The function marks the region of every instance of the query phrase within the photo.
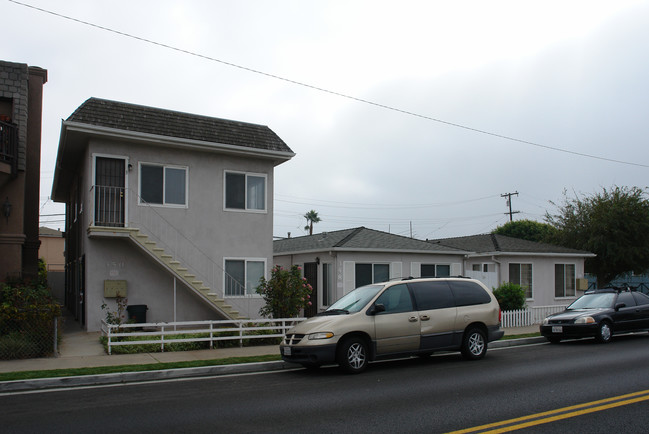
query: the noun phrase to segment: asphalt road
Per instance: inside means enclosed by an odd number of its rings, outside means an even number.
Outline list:
[[[186,432],[260,433],[321,432],[446,432],[507,421],[503,426],[526,427],[526,432],[587,432],[591,433],[646,432],[649,421],[649,334],[641,334],[615,338],[611,344],[601,345],[589,340],[490,350],[485,359],[474,362],[465,361],[457,354],[438,355],[425,359],[413,359],[376,363],[361,375],[342,375],[334,368],[324,368],[314,371],[300,370],[260,374],[4,395],[0,396],[1,430],[8,433],[29,432],[126,432],[147,433]],[[611,401],[592,403],[612,397]],[[615,398],[637,392],[634,396]]]

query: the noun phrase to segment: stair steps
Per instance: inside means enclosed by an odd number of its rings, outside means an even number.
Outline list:
[[[201,299],[205,300],[213,308],[226,317],[226,319],[245,319],[231,305],[227,304],[225,300],[219,297],[217,293],[210,288],[204,285],[203,281],[196,279],[195,275],[188,272],[188,269],[182,265],[180,261],[174,259],[172,255],[165,253],[164,248],[158,247],[156,242],[149,239],[147,235],[142,233],[138,230],[130,231],[130,238],[136,244],[156,258],[173,274],[187,285],[191,290],[200,295]]]

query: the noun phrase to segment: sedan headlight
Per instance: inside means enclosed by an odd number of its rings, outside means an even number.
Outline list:
[[[331,332],[316,332],[318,333],[313,333],[307,336],[309,340],[330,339],[335,335]]]
[[[576,319],[575,324],[592,324],[596,323],[595,319],[591,316],[583,316]]]
[[[548,325],[549,323],[549,318],[546,317],[543,321],[542,325],[543,324],[544,325]]]

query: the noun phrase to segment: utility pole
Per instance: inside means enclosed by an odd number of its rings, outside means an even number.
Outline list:
[[[513,193],[509,193],[501,194],[501,197],[507,197],[507,205],[509,208],[509,212],[505,213],[506,215],[509,214],[510,222],[513,221],[513,214],[520,213],[520,211],[512,211],[512,209],[511,196],[516,195],[517,197],[518,193],[517,191]]]

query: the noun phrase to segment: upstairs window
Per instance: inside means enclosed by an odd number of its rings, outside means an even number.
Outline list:
[[[140,166],[140,199],[141,203],[145,203],[158,205],[187,206],[187,167],[171,166],[142,163]]]
[[[225,208],[237,210],[262,211],[266,210],[266,175],[251,174],[235,172],[225,172]]]

